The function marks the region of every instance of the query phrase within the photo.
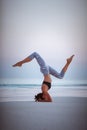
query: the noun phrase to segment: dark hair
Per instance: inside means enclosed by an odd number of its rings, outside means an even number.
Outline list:
[[[44,100],[43,95],[43,93],[37,93],[39,94],[35,95],[35,101],[38,101],[39,99]]]

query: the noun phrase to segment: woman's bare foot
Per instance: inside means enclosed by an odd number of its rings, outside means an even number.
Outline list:
[[[16,66],[21,67],[22,66],[22,62],[20,61],[21,62],[17,62],[17,63],[12,66],[14,67],[18,67]]]
[[[74,56],[73,54],[71,57],[67,59],[67,63],[70,64]]]

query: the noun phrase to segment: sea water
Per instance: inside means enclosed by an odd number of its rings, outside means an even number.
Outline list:
[[[37,93],[41,92],[41,88],[42,80],[40,79],[13,79],[9,78],[11,79],[0,79],[0,102],[13,101],[34,101],[34,97]],[[71,97],[87,97],[87,80],[67,80],[61,79],[63,80],[53,80],[51,90],[50,88],[49,92],[52,97],[62,97],[66,96]]]

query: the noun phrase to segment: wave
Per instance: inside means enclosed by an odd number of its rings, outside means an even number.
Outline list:
[[[0,87],[30,87],[28,88],[33,87],[38,87],[42,85],[40,84],[0,84]],[[67,83],[69,84],[53,84],[51,85],[57,87],[55,86],[67,87],[73,87],[71,86],[75,87],[74,86],[78,87],[82,87],[83,86],[87,87],[87,84],[83,84],[79,83],[81,84],[77,83],[79,84],[75,83],[77,84],[73,83],[75,84],[71,84]]]

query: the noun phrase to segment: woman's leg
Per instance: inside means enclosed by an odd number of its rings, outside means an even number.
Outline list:
[[[18,67],[22,66],[22,64],[29,62],[35,58],[37,61],[40,67],[41,71],[44,75],[49,74],[49,70],[44,60],[43,59],[38,53],[35,52],[33,53],[23,60],[19,62],[17,62],[17,63],[13,65],[13,67],[20,66]]]
[[[74,56],[73,54],[71,57],[67,59],[67,63],[66,64],[63,68],[62,70],[65,72],[67,71],[68,67],[72,60]]]
[[[16,66],[21,67],[22,65],[23,64],[31,61],[31,59],[29,57],[25,58],[24,60],[20,61],[13,65],[13,67],[18,67]]]
[[[59,73],[51,67],[49,65],[49,73],[57,78],[61,79],[65,76],[64,75],[68,68],[70,63],[71,63],[72,60],[74,56],[73,54],[71,57],[67,59],[67,62],[63,68],[60,73]]]

